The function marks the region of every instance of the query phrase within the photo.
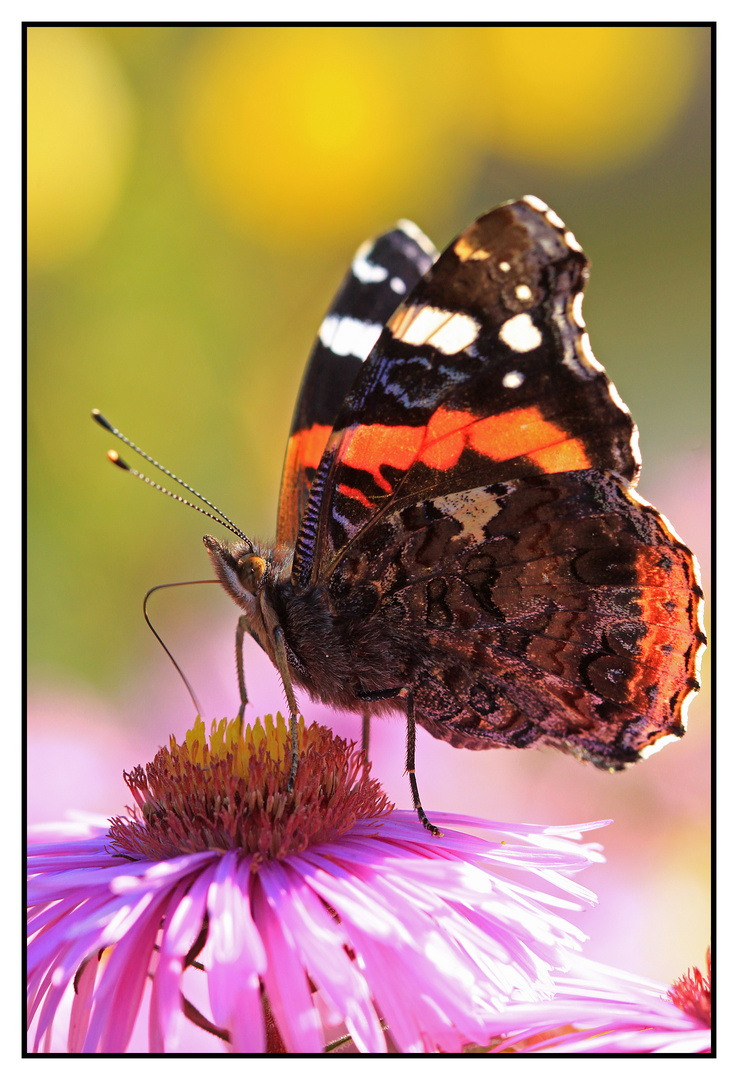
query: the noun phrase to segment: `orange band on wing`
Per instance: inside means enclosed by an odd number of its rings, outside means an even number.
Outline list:
[[[359,425],[347,433],[348,440],[341,454],[341,463],[353,467],[364,470],[372,474],[378,486],[390,493],[391,487],[379,471],[383,465],[407,470],[416,458],[425,438],[426,429],[422,427],[412,427],[401,425],[390,426],[379,424],[371,425]]]
[[[328,425],[314,424],[310,427],[297,432],[290,437],[287,452],[287,463],[299,467],[308,467],[317,468],[331,432],[332,428]]]
[[[309,428],[297,432],[291,436],[288,442],[283,472],[283,476],[278,514],[277,538],[281,542],[294,543],[297,533],[307,481],[304,470],[318,466],[332,429],[327,425],[314,424]]]
[[[527,407],[480,419],[470,412],[438,409],[429,421],[419,459],[428,466],[438,469],[449,468],[456,464],[465,446],[496,461],[502,461],[525,455],[547,473],[589,468],[591,463],[583,443],[545,419],[536,407]]]
[[[373,511],[375,506],[368,497],[363,492],[358,489],[345,484],[338,484],[337,489],[338,493],[346,497],[355,499],[359,502],[366,508]]]
[[[379,487],[389,493],[392,487],[379,470],[384,466],[407,470],[416,460],[439,471],[455,467],[465,447],[498,462],[524,456],[549,473],[589,468],[591,463],[583,442],[544,418],[536,407],[527,407],[480,419],[469,411],[436,409],[425,428],[400,425],[358,425],[346,432],[341,457],[341,463],[370,472]]]
[[[498,462],[525,455],[547,472],[567,471],[588,468],[590,463],[583,443],[544,418],[536,407],[528,407],[511,410],[505,413],[479,420],[472,424],[469,435],[469,445],[478,452],[490,457]]]
[[[695,583],[685,576],[685,568],[691,569],[688,555],[672,549],[665,560],[665,547],[644,547],[637,553],[636,570],[640,592],[639,601],[642,612],[640,623],[645,632],[639,640],[634,673],[629,684],[631,699],[645,714],[661,721],[659,726],[663,735],[663,716],[671,715],[675,723],[686,720],[686,713],[682,717],[682,706],[698,683],[699,670],[695,670],[695,653],[698,647],[699,619],[688,602]]]

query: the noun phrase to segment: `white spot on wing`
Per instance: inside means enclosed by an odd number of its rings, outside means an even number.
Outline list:
[[[366,256],[371,249],[371,243],[367,242],[359,248],[352,263],[352,271],[358,280],[364,284],[371,283],[378,283],[385,280],[388,276],[388,271],[387,269],[368,260]]]
[[[487,538],[485,528],[488,524],[500,511],[500,506],[497,500],[490,499],[489,494],[482,489],[473,489],[443,496],[432,500],[433,506],[446,516],[452,517],[462,528],[462,532],[455,538],[475,544],[483,543]]]
[[[563,229],[565,225],[563,221],[555,211],[549,208],[546,212],[545,216],[548,222],[555,227]]]
[[[447,355],[453,355],[463,350],[475,341],[479,332],[479,325],[469,316],[462,314],[454,314],[449,321],[441,325],[438,330],[433,333],[428,342]]]
[[[489,258],[491,253],[487,250],[483,248],[474,248],[463,235],[458,240],[454,246],[454,252],[460,261],[464,262],[468,260],[480,261]]]
[[[502,260],[498,265],[499,270],[504,273],[510,272],[511,267],[509,262]]]
[[[453,355],[463,350],[477,338],[479,331],[479,326],[475,320],[467,315],[425,305],[412,305],[407,308],[400,308],[387,325],[396,339],[410,345],[432,345],[447,355]]]
[[[509,371],[503,376],[502,383],[505,388],[512,389],[518,388],[524,382],[524,375],[517,371]]]
[[[583,293],[579,292],[573,298],[571,306],[571,314],[574,321],[581,329],[585,329],[585,323],[582,312],[583,300]]]
[[[527,352],[538,347],[541,343],[542,337],[540,332],[533,322],[529,314],[522,313],[507,320],[502,326],[499,333],[500,339],[512,350],[518,352]]]
[[[515,293],[518,300],[525,301],[532,299],[532,292],[528,285],[524,284],[521,284],[515,287]]]
[[[382,328],[378,323],[369,323],[346,316],[329,315],[324,319],[319,332],[319,337],[323,345],[339,356],[353,355],[363,361],[369,355],[381,332]]]
[[[631,499],[643,507],[650,509],[654,509],[651,503],[641,496],[633,487],[629,487],[628,494]]]
[[[544,201],[537,197],[532,195],[526,195],[523,199],[528,205],[542,213],[544,213],[550,209]]]
[[[693,688],[686,694],[681,706],[680,721],[686,732],[688,725],[688,713],[689,707],[692,701],[697,695],[699,688]],[[698,649],[695,655],[695,677],[699,682],[702,658],[707,644],[701,644]]]
[[[638,470],[640,471],[642,464],[642,457],[639,444],[639,432],[636,424],[634,426],[633,431],[631,436],[630,445],[632,455]]]
[[[434,246],[420,228],[411,221],[407,219],[401,219],[396,222],[396,227],[402,231],[417,243],[420,248],[428,255],[435,260],[438,254]]]
[[[406,290],[406,286],[404,282],[398,277],[393,277],[390,281],[390,286],[395,293],[399,294],[403,294]]]
[[[583,333],[580,340],[581,353],[585,361],[592,367],[599,372],[604,372],[604,367],[597,359],[592,349],[588,333]]]
[[[677,543],[684,545],[684,542],[681,537],[674,528],[670,520],[663,514],[659,512],[659,519],[667,531]],[[699,574],[697,576],[699,579]]]
[[[630,415],[629,409],[620,396],[614,384],[610,381],[608,384],[608,390],[611,398],[616,406],[622,411],[628,415]]]
[[[646,759],[662,749],[666,745],[670,743],[679,741],[679,736],[668,733],[660,737],[655,743],[645,746],[640,752],[640,758]]]
[[[583,250],[581,246],[576,239],[573,233],[568,229],[564,234],[564,239],[567,245],[573,250],[581,253]]]

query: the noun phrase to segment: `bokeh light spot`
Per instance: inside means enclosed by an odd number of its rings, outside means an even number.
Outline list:
[[[402,64],[402,40],[382,30],[343,28],[255,28],[214,30],[202,36],[192,54],[183,89],[182,137],[186,160],[201,190],[237,227],[270,244],[300,245],[319,237],[325,242],[362,233],[397,218],[397,208],[405,206],[416,187],[443,189],[448,170],[442,161],[433,161],[434,123],[408,113],[414,91],[412,75],[416,61]]]
[[[679,116],[691,90],[696,75],[698,58],[695,37],[678,27],[531,27],[476,29],[467,32],[467,77],[471,89],[463,119],[468,135],[503,155],[573,173],[594,173],[638,159],[661,142]]]
[[[117,60],[102,36],[95,29],[67,27],[30,27],[27,38],[27,243],[29,270],[51,268],[89,249],[103,229],[119,198],[130,157],[133,127],[133,102]]]

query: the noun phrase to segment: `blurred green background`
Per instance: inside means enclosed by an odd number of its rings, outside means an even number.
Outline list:
[[[188,703],[141,617],[145,589],[158,582],[210,575],[200,537],[210,524],[110,467],[104,454],[113,441],[88,419],[92,406],[222,508],[251,536],[272,537],[283,454],[297,387],[313,337],[356,246],[400,217],[412,218],[441,249],[480,213],[507,199],[535,193],[562,215],[594,264],[584,309],[593,346],[639,423],[645,467],[639,491],[663,510],[699,556],[709,585],[711,200],[710,31],[703,28],[638,27],[548,28],[229,28],[109,27],[28,29],[28,669],[30,692],[30,790],[50,794],[52,760],[84,720],[86,731],[138,730],[156,745],[152,715],[160,698],[176,699],[186,726]],[[631,935],[631,967],[667,979],[702,960],[709,930],[709,702],[705,691],[693,708],[690,737],[623,779],[603,776],[553,754],[471,755],[427,744],[425,805],[533,820],[613,816],[625,831],[601,839],[630,860],[633,882],[645,873],[660,918],[681,889],[680,943],[653,944],[648,911],[640,931],[632,927],[646,900],[633,896],[618,906],[622,924],[602,923],[609,934]],[[237,611],[218,589],[197,588],[160,595],[151,604],[155,621],[213,707],[236,698],[231,645]],[[400,723],[387,758],[391,793],[405,805]],[[81,776],[67,774],[65,806],[83,803]],[[475,782],[485,798],[475,806],[460,805]],[[207,650],[217,636],[222,670]]]

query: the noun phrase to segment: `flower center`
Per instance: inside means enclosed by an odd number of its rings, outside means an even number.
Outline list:
[[[287,790],[291,756],[289,728],[280,714],[275,722],[270,715],[239,733],[238,720],[213,722],[209,739],[199,718],[180,745],[171,735],[169,749],[162,748],[145,770],[140,766],[123,775],[137,806],[126,808],[129,816],[113,817],[108,835],[116,853],[133,858],[160,859],[202,851],[240,849],[261,859],[278,859],[304,850],[309,844],[333,839],[350,829],[357,819],[379,817],[394,808],[370,774],[362,753],[317,723],[306,728],[300,718],[298,736],[300,760],[292,792]]]
[[[670,997],[674,1003],[686,1013],[701,1021],[707,1026],[711,1026],[711,951],[708,947],[706,959],[707,976],[703,976],[697,968],[691,969],[674,983],[669,992]]]

